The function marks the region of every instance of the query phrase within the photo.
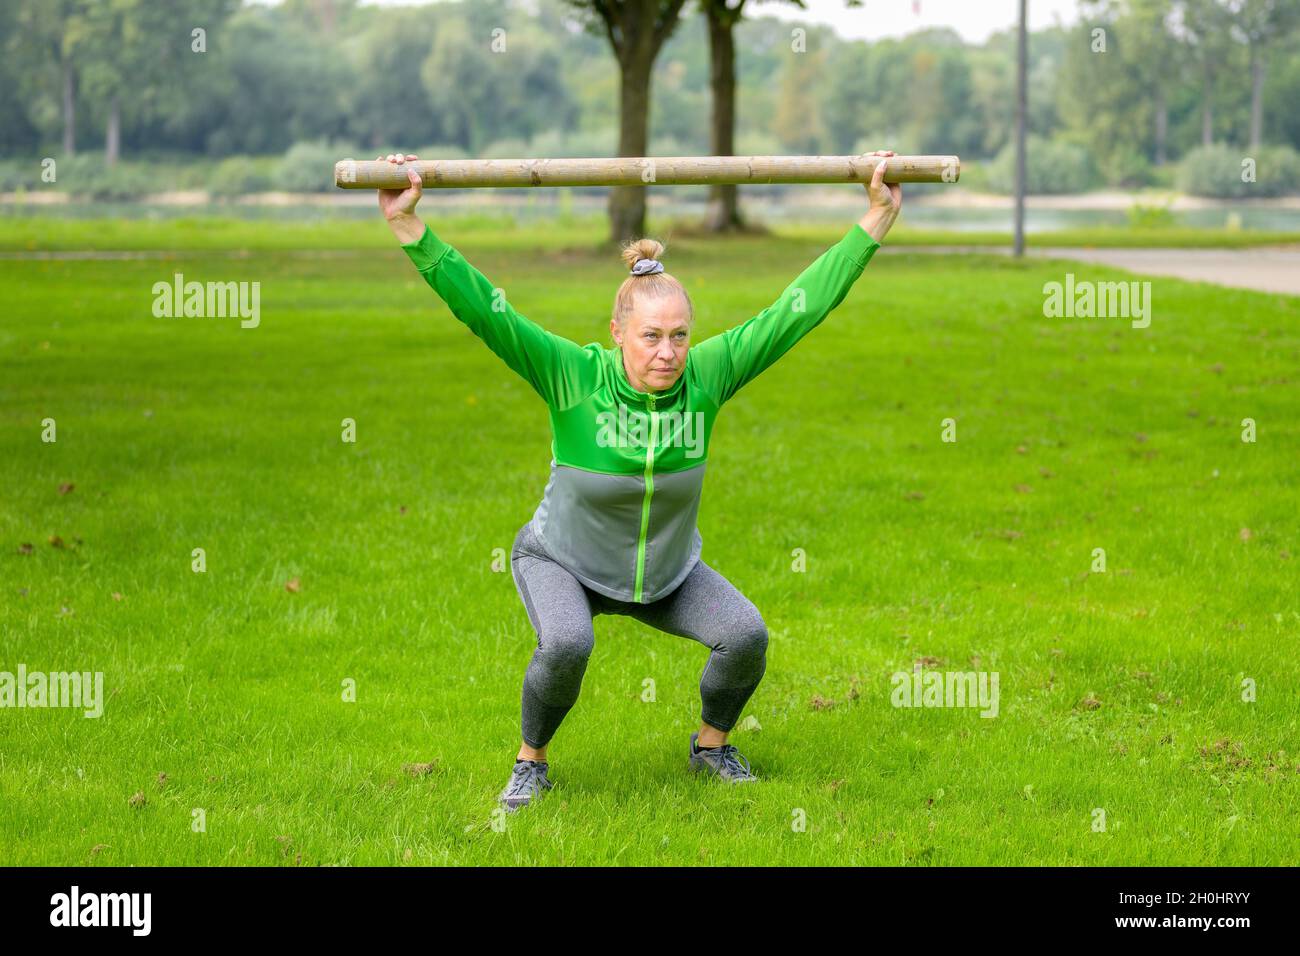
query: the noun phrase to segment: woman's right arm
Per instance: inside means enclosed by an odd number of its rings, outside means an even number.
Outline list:
[[[419,272],[457,317],[515,372],[525,379],[551,407],[564,410],[591,394],[599,384],[600,347],[582,347],[539,326],[515,310],[506,299],[505,294],[416,216],[413,208],[423,192],[417,173],[409,171],[410,186],[404,190],[379,190],[379,203],[390,228]],[[416,156],[389,155],[389,161],[399,163]]]

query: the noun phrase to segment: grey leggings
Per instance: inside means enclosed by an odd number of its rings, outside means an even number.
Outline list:
[[[764,674],[768,636],[765,624],[756,607],[720,574],[700,560],[675,591],[651,603],[622,602],[592,590],[548,556],[528,522],[520,530],[511,549],[512,576],[537,636],[537,645],[527,669],[522,691],[522,737],[529,746],[539,748],[546,746],[577,699],[594,640],[593,618],[601,613],[627,615],[661,631],[696,640],[712,650],[701,677],[702,720],[723,731],[731,731]]]

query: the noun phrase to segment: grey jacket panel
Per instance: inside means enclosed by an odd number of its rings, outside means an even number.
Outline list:
[[[532,520],[533,529],[550,556],[592,590],[619,601],[632,602],[635,596],[637,551],[645,494],[644,476],[602,474],[559,464],[552,458],[550,477]],[[706,464],[685,471],[653,475],[641,601],[647,604],[670,593],[684,580],[699,559],[703,540],[695,525]]]
[[[678,472],[654,474],[647,532],[643,584],[643,600],[648,603],[671,592],[681,583],[697,562],[702,548],[702,539],[696,524],[706,463],[693,468]],[[634,547],[633,580],[635,585],[635,551]]]

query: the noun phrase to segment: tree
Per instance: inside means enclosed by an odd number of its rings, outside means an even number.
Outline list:
[[[427,8],[373,10],[371,25],[358,39],[354,60],[356,84],[345,91],[347,114],[351,119],[353,132],[359,143],[377,151],[388,152],[396,148],[413,148],[438,141],[442,135],[436,110],[442,100],[411,95],[424,87],[420,69],[434,46],[436,21]]]
[[[618,63],[620,76],[619,103],[619,156],[638,157],[647,155],[652,70],[654,62],[664,43],[677,26],[685,0],[567,0],[572,6],[595,14],[598,19],[587,21],[589,31],[603,27]],[[611,188],[608,208],[610,220],[610,240],[617,243],[641,237],[645,228],[645,188],[638,186],[620,186]]]
[[[825,132],[820,113],[818,93],[825,60],[825,50],[819,46],[816,50],[798,51],[787,58],[780,77],[778,97],[772,123],[773,131],[786,149],[797,154],[817,152]]]
[[[1231,21],[1229,10],[1216,0],[1180,0],[1175,6],[1173,23],[1176,36],[1193,51],[1201,76],[1201,145],[1210,145],[1213,141],[1213,99],[1215,82],[1231,41],[1230,33]]]
[[[1108,182],[1114,185],[1141,186],[1149,173],[1148,161],[1164,162],[1167,125],[1166,86],[1178,79],[1179,73],[1171,67],[1173,39],[1164,32],[1163,19],[1170,9],[1167,0],[1086,0],[1081,6],[1082,20],[1073,31],[1061,69],[1063,81],[1058,88],[1059,105],[1070,140],[1093,154]]]
[[[1177,71],[1170,66],[1176,61],[1176,44],[1166,25],[1173,9],[1170,0],[1128,0],[1125,14],[1119,25],[1123,33],[1122,52],[1133,65],[1142,88],[1151,91],[1154,163],[1158,166],[1166,164],[1167,152],[1169,87],[1178,79]]]
[[[710,144],[712,156],[734,156],[736,99],[735,28],[743,17],[746,0],[699,0],[699,7],[705,18],[709,38],[711,107]],[[735,184],[714,184],[709,187],[709,207],[705,223],[706,231],[721,232],[745,228],[738,207],[738,190]],[[862,0],[846,0],[848,7],[860,7]],[[787,0],[805,10],[804,0]]]
[[[475,154],[503,133],[513,139],[526,140],[541,130],[567,128],[575,122],[577,110],[561,79],[561,63],[542,32],[522,27],[499,33],[488,21],[472,21],[457,16],[439,19],[439,31],[431,52],[421,68],[422,81],[441,127],[439,139],[458,144]]]
[[[62,149],[69,157],[76,152],[77,105],[81,74],[78,54],[86,35],[86,19],[90,5],[89,0],[47,0],[39,3],[23,2],[15,4],[16,9],[3,11],[7,22],[15,26],[4,51],[6,58],[17,66],[17,73],[32,80],[39,91],[57,87],[59,99],[58,111],[62,125]]]
[[[1229,10],[1232,17],[1234,31],[1243,38],[1248,47],[1251,77],[1249,143],[1252,148],[1260,146],[1262,134],[1262,109],[1266,46],[1285,40],[1300,24],[1300,0],[1229,0]]]
[[[156,3],[151,0],[100,0],[89,5],[84,21],[84,35],[78,37],[85,56],[83,71],[87,96],[105,115],[105,163],[111,167],[119,159],[123,114],[140,120],[168,112],[184,103],[186,86],[180,79],[185,75],[186,57],[207,55],[193,50],[193,30],[215,31],[237,4],[239,0],[171,0],[167,3]]]
[[[167,113],[191,141],[202,141],[207,152],[217,155],[282,153],[293,143],[305,140],[340,139],[350,134],[352,121],[364,129],[364,119],[348,114],[345,93],[356,88],[349,60],[337,54],[337,45],[280,7],[247,6],[236,13],[218,35],[208,31],[214,74],[205,83],[195,83],[182,108]],[[417,105],[421,95],[418,88],[406,91],[407,101]]]
[[[734,30],[742,16],[746,0],[738,0],[733,8],[728,5],[728,0],[700,0],[700,8],[705,18],[709,41],[711,106],[710,139],[711,156],[734,156],[736,80]],[[744,227],[739,213],[737,187],[733,184],[714,184],[709,187],[709,204],[705,222],[706,231],[723,232]]]

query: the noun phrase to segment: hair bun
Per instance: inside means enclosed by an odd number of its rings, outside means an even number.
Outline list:
[[[648,238],[644,238],[639,240],[631,241],[624,246],[621,252],[621,257],[629,270],[633,269],[639,261],[646,259],[660,260],[665,247],[658,241]]]

